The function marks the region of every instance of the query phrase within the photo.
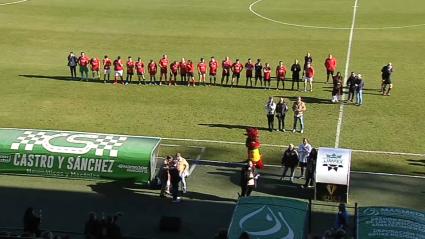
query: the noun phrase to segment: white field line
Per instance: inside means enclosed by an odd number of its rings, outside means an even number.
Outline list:
[[[350,30],[348,45],[347,49],[346,62],[345,66],[344,75],[343,85],[347,85],[346,84],[350,62],[352,45],[353,39],[356,16],[358,5],[358,0],[355,0],[353,11],[352,22]],[[335,146],[333,147],[337,148],[339,147],[340,139],[340,135],[342,126],[343,116],[344,105],[345,104],[341,103],[339,109],[339,115],[337,125],[335,141]],[[342,94],[342,98],[341,101],[344,101],[345,97],[345,94]]]
[[[205,152],[206,148],[207,147],[201,147],[201,151],[200,152],[195,159],[192,164],[192,165],[189,170],[189,175],[187,176],[190,176],[193,172],[197,165],[197,164],[201,159],[202,154]]]
[[[21,0],[17,1],[4,3],[0,3],[0,6],[10,5],[17,4],[29,1],[30,0]]]
[[[160,138],[164,140],[174,141],[195,142],[213,143],[222,144],[242,145],[246,144],[242,142],[224,141],[215,140],[197,139],[177,138]],[[381,151],[359,150],[361,149],[350,149],[354,152],[366,153],[379,154],[401,155],[408,156],[414,156],[425,157],[425,154],[415,153],[401,152]],[[285,148],[289,145],[285,145],[265,144],[260,144],[265,147],[270,147]],[[162,145],[166,146],[167,145],[161,144]]]
[[[414,178],[425,179],[425,176],[413,175],[395,174],[387,173],[375,172],[355,171],[351,171],[352,174],[366,174],[370,175],[387,176],[394,176],[399,177]],[[225,166],[226,167],[231,164],[234,165],[238,165],[242,166],[246,163],[230,162],[229,162],[210,160],[198,160],[198,162],[213,163],[219,165]],[[282,166],[281,165],[266,164],[263,166],[267,167],[276,168],[282,168]]]
[[[346,27],[321,26],[308,25],[298,24],[280,21],[262,15],[254,10],[253,9],[254,6],[260,2],[264,1],[262,0],[257,0],[249,5],[249,11],[258,17],[271,22],[279,24],[284,25],[303,28],[317,29],[338,30],[350,30],[350,28]],[[379,30],[400,29],[409,28],[420,27],[425,26],[425,23],[420,23],[422,24],[418,24],[399,26],[395,26],[373,27],[364,27],[354,28],[357,30]]]

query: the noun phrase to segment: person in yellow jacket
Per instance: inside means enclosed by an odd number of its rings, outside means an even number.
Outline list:
[[[177,166],[178,170],[181,178],[182,188],[183,193],[186,193],[187,191],[186,177],[190,176],[189,175],[189,164],[186,159],[182,157],[180,153],[178,153],[176,154]]]

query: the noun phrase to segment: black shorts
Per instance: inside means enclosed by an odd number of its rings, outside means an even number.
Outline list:
[[[222,76],[228,76],[226,77],[230,76],[230,74],[229,70],[223,70],[222,72]]]
[[[193,77],[193,72],[188,72],[186,73],[187,77]]]
[[[392,84],[392,83],[391,79],[385,79],[384,82],[384,84],[388,85],[391,84]]]
[[[299,75],[294,75],[293,74],[292,79],[294,82],[299,82],[300,80],[300,79]]]
[[[262,74],[259,72],[255,72],[255,78],[259,78],[262,79]]]
[[[327,70],[327,75],[334,75],[334,71]]]
[[[232,78],[240,78],[240,73],[233,73],[232,76]]]
[[[307,165],[307,163],[299,162],[299,166],[302,167],[306,167]]]

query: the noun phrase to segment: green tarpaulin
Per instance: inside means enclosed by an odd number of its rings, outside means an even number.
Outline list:
[[[245,231],[253,238],[258,239],[302,239],[306,238],[307,232],[306,226],[308,221],[308,203],[299,200],[282,198],[268,197],[253,196],[251,197],[245,197],[240,199],[234,210],[228,233],[229,239],[238,239],[241,233]]]
[[[418,211],[404,208],[384,207],[358,207],[357,230],[358,239],[425,239],[425,213]]]
[[[154,176],[156,165],[156,157],[161,138],[102,134],[64,131],[13,129],[0,129],[0,173],[29,174],[56,177],[89,178],[128,179],[133,179],[142,183],[148,183]]]

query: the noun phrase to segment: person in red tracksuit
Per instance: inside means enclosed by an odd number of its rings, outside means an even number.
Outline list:
[[[112,60],[106,55],[105,54],[103,61],[102,61],[104,69],[104,74],[103,78],[104,82],[105,83],[110,80],[110,75],[112,63]]]
[[[114,80],[114,84],[118,84],[117,83],[119,77],[122,84],[123,82],[123,64],[119,55],[117,58],[118,59],[115,59],[113,63],[114,67],[115,75]]]
[[[270,89],[271,79],[271,68],[269,64],[267,62],[263,68],[264,85],[264,88]]]
[[[222,72],[221,85],[223,85],[224,79],[225,77],[226,79],[226,84],[227,86],[230,74],[231,68],[233,64],[229,57],[225,57],[225,58],[222,62]]]
[[[176,86],[176,80],[178,72],[179,65],[177,61],[175,61],[170,64],[170,78],[169,85],[173,85]]]
[[[151,84],[155,85],[156,83],[157,64],[151,59],[148,65],[148,69],[150,77],[150,84],[153,85]]]
[[[232,66],[231,68],[232,72],[232,77],[231,86],[232,88],[235,81],[236,78],[236,87],[238,87],[240,76],[240,74],[243,68],[243,66],[240,62],[239,59],[236,59],[236,61]]]
[[[327,78],[326,83],[328,83],[330,78],[332,79],[334,75],[335,69],[336,71],[337,62],[335,58],[330,54],[329,54],[324,63],[326,70],[327,74]]]
[[[186,74],[187,76],[186,71],[186,66],[187,62],[186,62],[185,58],[182,58],[178,65],[179,66],[179,70],[181,78],[181,82],[182,84],[186,82],[187,81]]]
[[[191,83],[193,87],[194,85],[195,87],[194,70],[194,66],[192,61],[190,60],[188,60],[186,66],[186,71],[188,83],[187,86],[190,86]]]
[[[246,74],[246,83],[245,87],[249,86],[248,85],[248,82],[250,82],[250,87],[252,87],[252,81],[254,65],[252,62],[251,58],[249,58],[247,63],[245,64]]]
[[[98,79],[100,79],[100,72],[99,74],[100,68],[100,60],[98,58],[94,57],[90,59],[90,63],[91,67],[92,75],[93,80]]]
[[[125,85],[127,85],[131,83],[133,74],[134,74],[135,62],[133,61],[131,56],[129,56],[127,61],[126,63],[127,69],[126,80]]]
[[[205,86],[206,75],[207,67],[206,63],[205,62],[204,58],[201,58],[200,61],[197,66],[199,79],[199,86],[201,83]]]
[[[145,84],[145,79],[144,74],[145,72],[144,67],[144,63],[141,59],[141,57],[138,57],[137,62],[135,64],[136,72],[138,77],[138,81],[139,83],[137,84],[141,85],[141,79],[143,79],[143,84]]]
[[[216,76],[218,67],[218,63],[215,59],[214,56],[212,56],[210,61],[209,62],[209,77],[210,85],[212,84],[216,85]],[[212,83],[213,82],[215,83]]]
[[[278,91],[280,82],[282,82],[282,90],[286,89],[285,88],[284,83],[285,85],[285,79],[287,71],[286,66],[282,63],[284,62],[280,61],[279,64],[276,69],[276,74],[277,84],[276,91],[277,89]]]
[[[168,58],[166,54],[164,54],[162,58],[159,61],[160,72],[160,76],[159,85],[161,85],[162,79],[164,75],[164,83],[168,82],[167,81],[167,71],[169,62]]]
[[[305,70],[304,87],[304,92],[308,91],[307,90],[307,85],[308,83],[310,87],[309,91],[312,91],[313,89],[313,81],[315,73],[313,66],[311,64],[307,64],[307,66]]]

